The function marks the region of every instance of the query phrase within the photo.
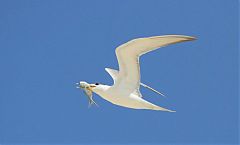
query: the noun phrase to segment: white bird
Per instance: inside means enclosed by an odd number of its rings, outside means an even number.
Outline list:
[[[140,85],[141,85],[159,94],[163,95],[163,94],[140,82],[140,74],[139,57],[144,54],[154,50],[161,47],[181,42],[195,40],[195,38],[193,37],[181,35],[166,35],[162,36],[158,36],[143,38],[134,39],[128,42],[117,47],[115,51],[118,61],[119,67],[119,71],[108,68],[104,69],[109,73],[115,83],[111,86],[97,83],[93,84],[89,84],[85,82],[81,81],[78,83],[79,87],[84,89],[88,91],[96,93],[104,99],[116,105],[129,108],[136,109],[145,109],[166,111],[171,112],[176,112],[171,110],[161,107],[144,100],[139,90]],[[90,104],[96,103],[92,99],[92,94],[88,92],[89,96]]]

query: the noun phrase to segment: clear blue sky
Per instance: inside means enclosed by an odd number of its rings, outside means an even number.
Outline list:
[[[121,144],[125,143],[160,144],[237,144],[238,138],[238,5],[237,0],[147,0],[116,1],[110,0],[21,0],[0,0],[0,7],[0,144],[50,144],[54,143],[65,144],[95,144],[116,143]],[[133,38],[144,37],[165,34],[181,34],[198,37],[197,41],[178,44],[163,48],[145,55],[141,59],[141,65],[142,81],[156,89],[166,93],[167,99],[142,88],[142,94],[146,99],[159,105],[177,111],[176,113],[169,113],[156,111],[132,110],[112,105],[95,94],[94,99],[101,107],[93,107],[89,109],[87,99],[81,91],[75,88],[74,83],[81,80],[111,84],[112,80],[105,71],[103,67],[118,68],[117,61],[115,57],[115,47]]]

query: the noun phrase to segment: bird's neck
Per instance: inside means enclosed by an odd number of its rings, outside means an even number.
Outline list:
[[[104,92],[108,92],[106,91],[112,86],[104,85],[99,85],[93,89],[93,92],[99,95],[102,95],[106,93]]]

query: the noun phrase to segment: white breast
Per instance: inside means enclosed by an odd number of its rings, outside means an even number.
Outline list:
[[[125,94],[125,92],[123,91],[116,90],[113,88],[109,88],[108,90],[102,91],[97,91],[96,93],[104,99],[116,105],[117,105],[130,108],[139,109],[148,109],[149,107],[149,102],[146,101],[141,98],[133,93],[131,94]]]

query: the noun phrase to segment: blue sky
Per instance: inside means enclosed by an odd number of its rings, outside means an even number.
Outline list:
[[[0,144],[107,144],[141,143],[146,144],[237,144],[238,138],[238,7],[238,2],[234,0],[204,0],[200,1],[184,0],[145,0],[117,1],[105,0],[101,1],[93,0],[21,0],[1,0],[0,5],[0,64],[1,68],[0,75]],[[119,68],[115,56],[115,47],[133,38],[167,34],[179,34],[196,36],[199,40],[174,45],[149,53],[141,57],[141,67],[142,81],[156,89],[166,93],[167,99],[159,96],[143,88],[141,90],[143,95],[146,99],[159,105],[177,111],[176,113],[169,113],[156,111],[138,110],[127,109],[110,104],[95,94],[94,99],[101,106],[89,108],[87,99],[81,91],[75,88],[74,83],[83,80],[90,82],[99,82],[105,84],[111,84],[112,80],[105,71],[104,67]]]

